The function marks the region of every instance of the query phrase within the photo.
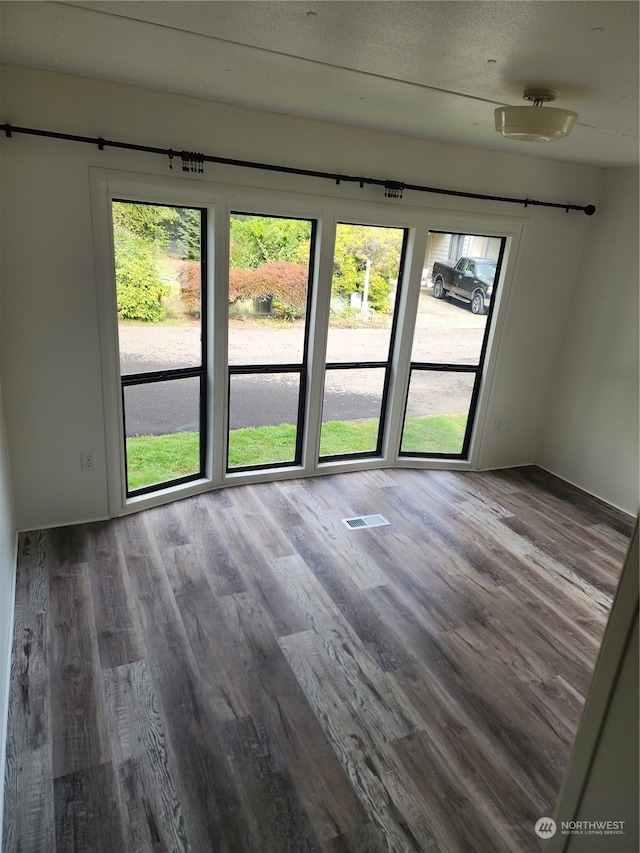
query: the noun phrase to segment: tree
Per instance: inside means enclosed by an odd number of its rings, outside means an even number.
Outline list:
[[[166,251],[170,237],[166,224],[175,222],[178,217],[175,208],[124,202],[113,202],[112,208],[114,241],[115,269],[118,315],[122,319],[141,320],[147,322],[158,322],[166,315],[162,299],[168,292],[168,287],[162,283],[158,268],[158,262],[161,251]]]
[[[114,233],[135,236],[143,240],[150,246],[154,246],[159,250],[166,250],[172,235],[171,225],[175,227],[180,218],[178,208],[156,205],[114,201],[112,207]]]
[[[140,320],[148,322],[157,322],[165,317],[165,309],[161,300],[169,290],[162,282],[157,268],[157,255],[153,245],[138,236],[129,234],[114,236],[116,285],[118,316],[122,319]]]
[[[311,232],[311,223],[307,220],[288,219],[272,217],[235,214],[231,216],[230,231],[230,267],[235,268],[250,269],[273,262],[284,261],[295,263],[308,263]]]
[[[387,313],[391,310],[390,298],[391,282],[398,276],[402,244],[402,231],[398,229],[341,223],[337,226],[332,287],[332,294],[348,298],[353,291],[362,292],[364,288],[365,273],[367,259],[371,260],[371,268],[368,297],[370,306],[376,311]]]
[[[176,244],[177,252],[182,259],[189,261],[199,261],[201,256],[201,211],[196,208],[171,208],[175,213],[175,218],[165,222],[164,226],[169,239]]]

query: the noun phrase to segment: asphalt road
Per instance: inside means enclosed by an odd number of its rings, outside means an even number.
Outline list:
[[[486,318],[474,316],[466,308],[436,300],[424,293],[414,335],[413,360],[461,363],[477,362]],[[195,378],[133,387],[126,390],[126,435],[159,434],[198,429],[198,384]],[[295,374],[262,375],[236,376],[232,379],[229,419],[231,429],[296,422],[298,402],[298,378]],[[122,325],[120,329],[121,367],[123,374],[185,366],[198,361],[199,329],[194,327]],[[380,414],[382,370],[327,371],[323,416],[325,420],[345,420],[375,417]],[[268,329],[261,327],[236,327],[229,334],[229,360],[236,364],[297,362],[300,355],[302,336],[300,328]],[[442,414],[466,411],[469,399],[469,376],[462,374],[422,374],[412,387],[408,405],[409,415]],[[330,346],[333,360],[360,361],[382,358],[381,351],[388,346],[388,331],[377,329],[331,329]]]

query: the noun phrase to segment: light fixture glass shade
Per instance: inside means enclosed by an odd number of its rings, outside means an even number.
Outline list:
[[[567,137],[579,115],[575,112],[558,108],[545,106],[507,106],[496,108],[495,113],[495,129],[504,136],[515,140],[535,142],[553,141]]]

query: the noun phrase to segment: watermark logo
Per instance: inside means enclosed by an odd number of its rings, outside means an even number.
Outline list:
[[[556,822],[552,818],[546,817],[542,817],[535,823],[535,831],[538,836],[544,839],[550,838],[554,836],[557,830]]]
[[[571,820],[571,821],[561,821],[561,830],[563,835],[625,835],[625,820]]]

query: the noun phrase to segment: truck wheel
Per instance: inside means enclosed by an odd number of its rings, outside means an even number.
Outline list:
[[[475,292],[472,298],[471,305],[471,310],[473,314],[479,315],[485,313],[484,304],[484,300],[481,292]]]
[[[445,298],[445,293],[443,281],[441,277],[437,277],[434,283],[433,294],[435,298],[440,299]]]

